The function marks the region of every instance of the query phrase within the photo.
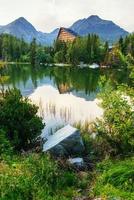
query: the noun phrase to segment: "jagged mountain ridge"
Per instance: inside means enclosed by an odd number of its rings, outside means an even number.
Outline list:
[[[94,33],[100,36],[103,40],[107,40],[111,42],[113,42],[117,40],[121,36],[125,36],[129,33],[111,21],[105,20],[102,19],[95,15],[93,15],[87,18],[81,19],[77,21],[72,25],[73,26],[68,27],[77,33],[81,36],[85,36],[89,34],[90,33]],[[34,26],[23,17],[20,17],[14,21],[4,26],[0,26],[0,34],[5,33],[13,35],[17,37],[18,38],[22,38],[22,36],[24,40],[28,42],[31,42],[33,38],[36,38],[37,42],[42,44],[43,45],[52,45],[58,34],[59,28],[56,29],[50,33],[44,33],[36,30]]]
[[[23,38],[25,41],[30,42],[31,42],[33,38],[36,38],[37,42],[42,44],[45,45],[52,45],[52,44],[58,33],[58,29],[56,32],[56,30],[51,33],[44,33],[36,30],[34,26],[24,18],[22,16],[14,21],[4,26],[0,26],[0,34],[5,33],[10,34],[17,37],[18,38]]]
[[[113,42],[120,38],[121,35],[123,37],[129,34],[128,32],[121,28],[113,22],[108,20],[104,20],[99,17],[96,15],[92,15],[92,16],[77,21],[69,28],[76,32],[81,36],[86,36],[86,35],[94,33],[100,36],[101,39],[106,40],[108,41]]]

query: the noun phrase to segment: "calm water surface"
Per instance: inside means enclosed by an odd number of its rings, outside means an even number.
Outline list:
[[[128,78],[127,71],[119,69],[90,69],[86,68],[82,69],[79,69],[75,67],[46,67],[40,66],[34,67],[27,65],[10,65],[5,68],[1,73],[9,76],[9,80],[5,85],[5,87],[16,87],[20,89],[23,96],[28,96],[35,104],[39,106],[39,110],[38,114],[43,117],[46,124],[45,128],[42,135],[45,136],[52,133],[53,131],[64,124],[72,124],[80,122],[83,124],[87,122],[94,121],[98,116],[98,118],[102,116],[103,112],[99,105],[99,100],[95,97],[99,92],[105,85],[110,84],[116,87],[117,83],[128,83]]]

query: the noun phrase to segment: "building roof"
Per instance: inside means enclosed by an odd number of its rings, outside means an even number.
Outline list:
[[[62,29],[63,29],[67,32],[71,34],[76,37],[78,36],[78,34],[72,30],[68,28],[61,27],[59,30],[59,32],[57,38],[58,38]]]
[[[64,28],[66,31],[73,35],[77,37],[79,35],[77,33],[72,30],[68,28]]]

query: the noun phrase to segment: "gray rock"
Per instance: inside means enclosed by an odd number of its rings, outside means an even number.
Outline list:
[[[63,128],[57,131],[54,135],[50,136],[49,137],[47,141],[44,145],[43,147],[43,151],[45,152],[49,151],[51,153],[56,156],[64,156],[77,155],[81,155],[84,150],[84,145],[81,137],[80,132],[79,130],[69,125],[68,125]]]
[[[77,167],[84,167],[84,162],[83,158],[78,157],[76,158],[72,158],[68,159],[68,162],[72,165],[73,165]]]

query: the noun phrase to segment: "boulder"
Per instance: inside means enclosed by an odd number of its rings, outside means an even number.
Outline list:
[[[68,159],[69,164],[73,165],[79,168],[80,167],[84,167],[84,162],[83,158],[78,157],[76,158],[72,158]]]
[[[43,151],[45,152],[49,152],[56,156],[66,156],[77,155],[81,155],[83,153],[84,149],[84,145],[81,137],[80,132],[79,130],[75,128],[70,125],[68,125],[59,130],[53,135],[48,137],[48,138],[47,142],[43,145]]]

